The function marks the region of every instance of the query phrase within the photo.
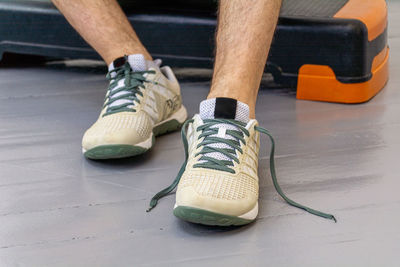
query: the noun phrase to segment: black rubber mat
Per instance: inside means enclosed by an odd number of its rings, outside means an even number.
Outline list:
[[[296,16],[319,17],[332,17],[350,0],[301,0],[303,1],[295,0],[284,0],[282,6],[281,12],[281,16],[289,17]]]

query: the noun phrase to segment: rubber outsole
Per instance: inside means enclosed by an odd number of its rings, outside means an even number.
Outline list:
[[[90,159],[98,160],[107,159],[111,159],[131,157],[143,154],[154,146],[155,140],[155,136],[159,136],[167,133],[175,131],[180,129],[183,124],[175,119],[171,120],[157,126],[153,130],[153,134],[152,143],[149,148],[138,146],[123,144],[119,144],[105,145],[97,146],[84,152],[84,156]]]
[[[173,214],[177,217],[183,220],[194,223],[213,226],[236,226],[245,225],[250,223],[255,220],[249,220],[234,216],[227,215],[213,212],[201,209],[191,207],[183,206],[178,206],[173,210]]]
[[[117,144],[115,145],[106,145],[98,146],[89,150],[84,153],[84,156],[90,159],[94,159],[98,160],[103,159],[111,159],[131,157],[145,153],[148,149],[142,147],[129,145]]]

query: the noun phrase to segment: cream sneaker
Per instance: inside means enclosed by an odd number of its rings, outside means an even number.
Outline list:
[[[184,125],[182,132],[186,155],[186,160],[173,184],[156,195],[151,201],[149,211],[157,204],[158,199],[169,193],[178,185],[174,210],[174,215],[186,221],[203,224],[225,226],[246,224],[255,220],[258,213],[259,182],[258,173],[258,158],[260,133],[267,134],[272,140],[271,161],[271,174],[276,190],[288,203],[316,215],[335,220],[333,216],[303,206],[291,200],[284,195],[276,180],[274,161],[274,141],[268,131],[258,126],[258,121],[249,119],[249,107],[242,102],[227,98],[217,98],[203,101],[200,105],[200,114],[195,116]]]
[[[104,159],[130,157],[144,153],[154,145],[155,136],[178,130],[187,118],[186,110],[182,103],[179,85],[172,71],[168,66],[160,67],[161,60],[147,61],[139,54],[119,58],[110,64],[107,76],[110,82],[102,110],[98,119],[84,134],[82,142],[83,154],[89,159]]]

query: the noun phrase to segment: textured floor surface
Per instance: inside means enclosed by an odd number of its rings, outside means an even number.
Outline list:
[[[295,100],[295,93],[285,89],[261,89],[257,113],[258,120],[276,136],[278,177],[287,194],[300,202],[336,215],[338,224],[308,214],[285,204],[277,195],[270,179],[267,152],[270,143],[263,137],[260,164],[260,217],[254,224],[237,228],[212,228],[181,222],[172,215],[174,195],[167,197],[150,213],[144,212],[152,195],[171,182],[183,161],[183,149],[178,132],[158,138],[154,149],[144,156],[119,161],[97,162],[83,159],[80,143],[83,132],[97,117],[104,95],[106,84],[102,68],[79,64],[75,67],[57,64],[25,68],[0,68],[0,266],[205,266],[399,266],[398,255],[400,248],[400,140],[400,27],[400,2],[391,1],[390,10],[391,79],[386,88],[371,101],[362,105],[344,105]],[[180,71],[184,102],[192,116],[198,110],[198,102],[206,96],[209,85],[207,77],[187,78],[186,71]]]

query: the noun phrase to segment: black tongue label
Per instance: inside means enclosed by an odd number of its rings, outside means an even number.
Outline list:
[[[214,118],[234,119],[235,119],[236,116],[237,100],[229,98],[216,98],[215,108],[214,113]]]
[[[113,64],[114,68],[120,67],[124,65],[126,62],[126,57],[122,57],[115,59],[113,62]]]

